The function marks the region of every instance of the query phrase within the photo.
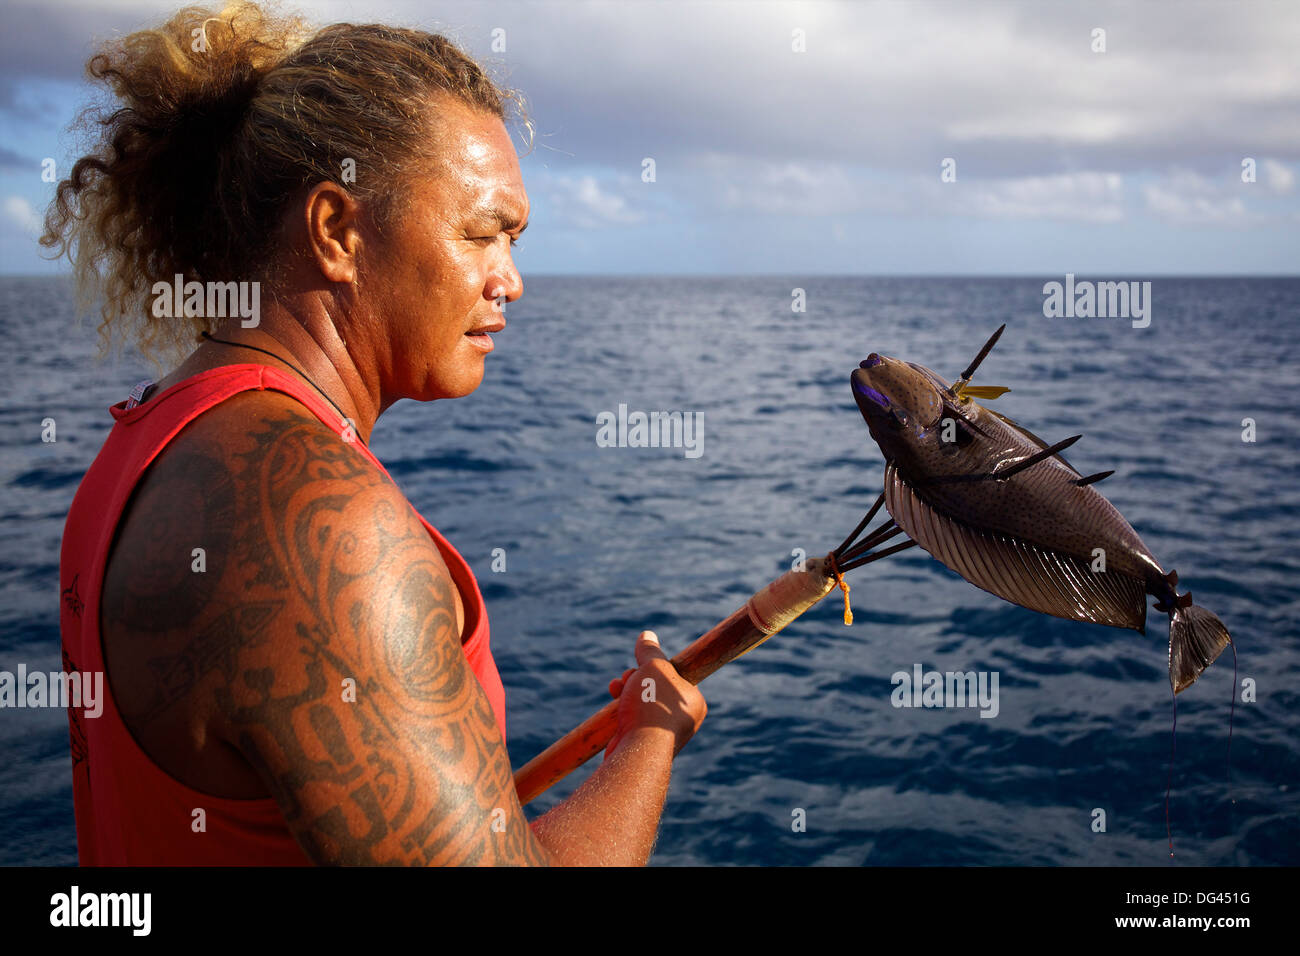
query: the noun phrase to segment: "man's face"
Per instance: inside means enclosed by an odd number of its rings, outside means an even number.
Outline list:
[[[523,294],[523,282],[513,263],[511,244],[527,224],[530,209],[513,143],[499,118],[460,105],[438,106],[442,158],[412,184],[409,203],[380,243],[364,281],[378,327],[378,341],[388,343],[376,356],[385,405],[404,397],[423,401],[467,395],[479,386],[493,338],[479,329],[500,329],[506,318],[497,300],[514,301]]]

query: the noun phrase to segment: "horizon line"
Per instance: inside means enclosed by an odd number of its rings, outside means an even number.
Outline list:
[[[1248,272],[1211,273],[1205,272],[1114,272],[1106,270],[1086,270],[1074,272],[861,272],[857,273],[800,271],[784,272],[748,272],[726,273],[680,272],[676,273],[554,272],[521,273],[525,281],[530,278],[604,278],[723,279],[790,278],[794,277],[823,278],[1008,279],[1036,279],[1061,275],[1088,276],[1105,276],[1109,279],[1123,279],[1149,281],[1163,279],[1299,279],[1300,273]],[[0,279],[74,279],[70,271],[48,272],[0,272]]]

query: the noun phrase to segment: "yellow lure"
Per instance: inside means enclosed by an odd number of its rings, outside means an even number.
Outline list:
[[[983,386],[963,385],[958,390],[957,395],[958,399],[976,398],[988,400],[993,400],[1010,391],[1009,387],[995,386]]]

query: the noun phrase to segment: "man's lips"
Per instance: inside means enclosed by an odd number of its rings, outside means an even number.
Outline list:
[[[493,351],[494,345],[489,333],[500,332],[507,325],[503,317],[492,322],[471,330],[465,334],[472,346],[486,352]]]

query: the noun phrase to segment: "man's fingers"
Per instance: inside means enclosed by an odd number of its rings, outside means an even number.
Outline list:
[[[611,680],[609,686],[609,690],[611,697],[618,698],[621,694],[628,678],[634,673],[634,669],[628,668],[621,677]]]
[[[624,686],[628,678],[634,673],[634,669],[628,668],[621,677],[611,680],[609,686],[609,690],[611,697],[618,698],[621,694]]]
[[[647,630],[640,633],[635,646],[635,657],[639,666],[643,666],[653,659],[667,659],[661,648],[656,634],[652,631]]]
[[[654,631],[645,630],[639,634],[634,650],[638,668],[626,671],[623,676],[610,682],[611,695],[619,698],[618,712],[619,730],[606,749],[607,758],[617,743],[627,739],[624,734],[639,730],[668,731],[676,738],[675,754],[695,732],[706,714],[704,701],[698,690],[681,677],[663,651]],[[628,681],[639,681],[635,687],[628,687]]]

